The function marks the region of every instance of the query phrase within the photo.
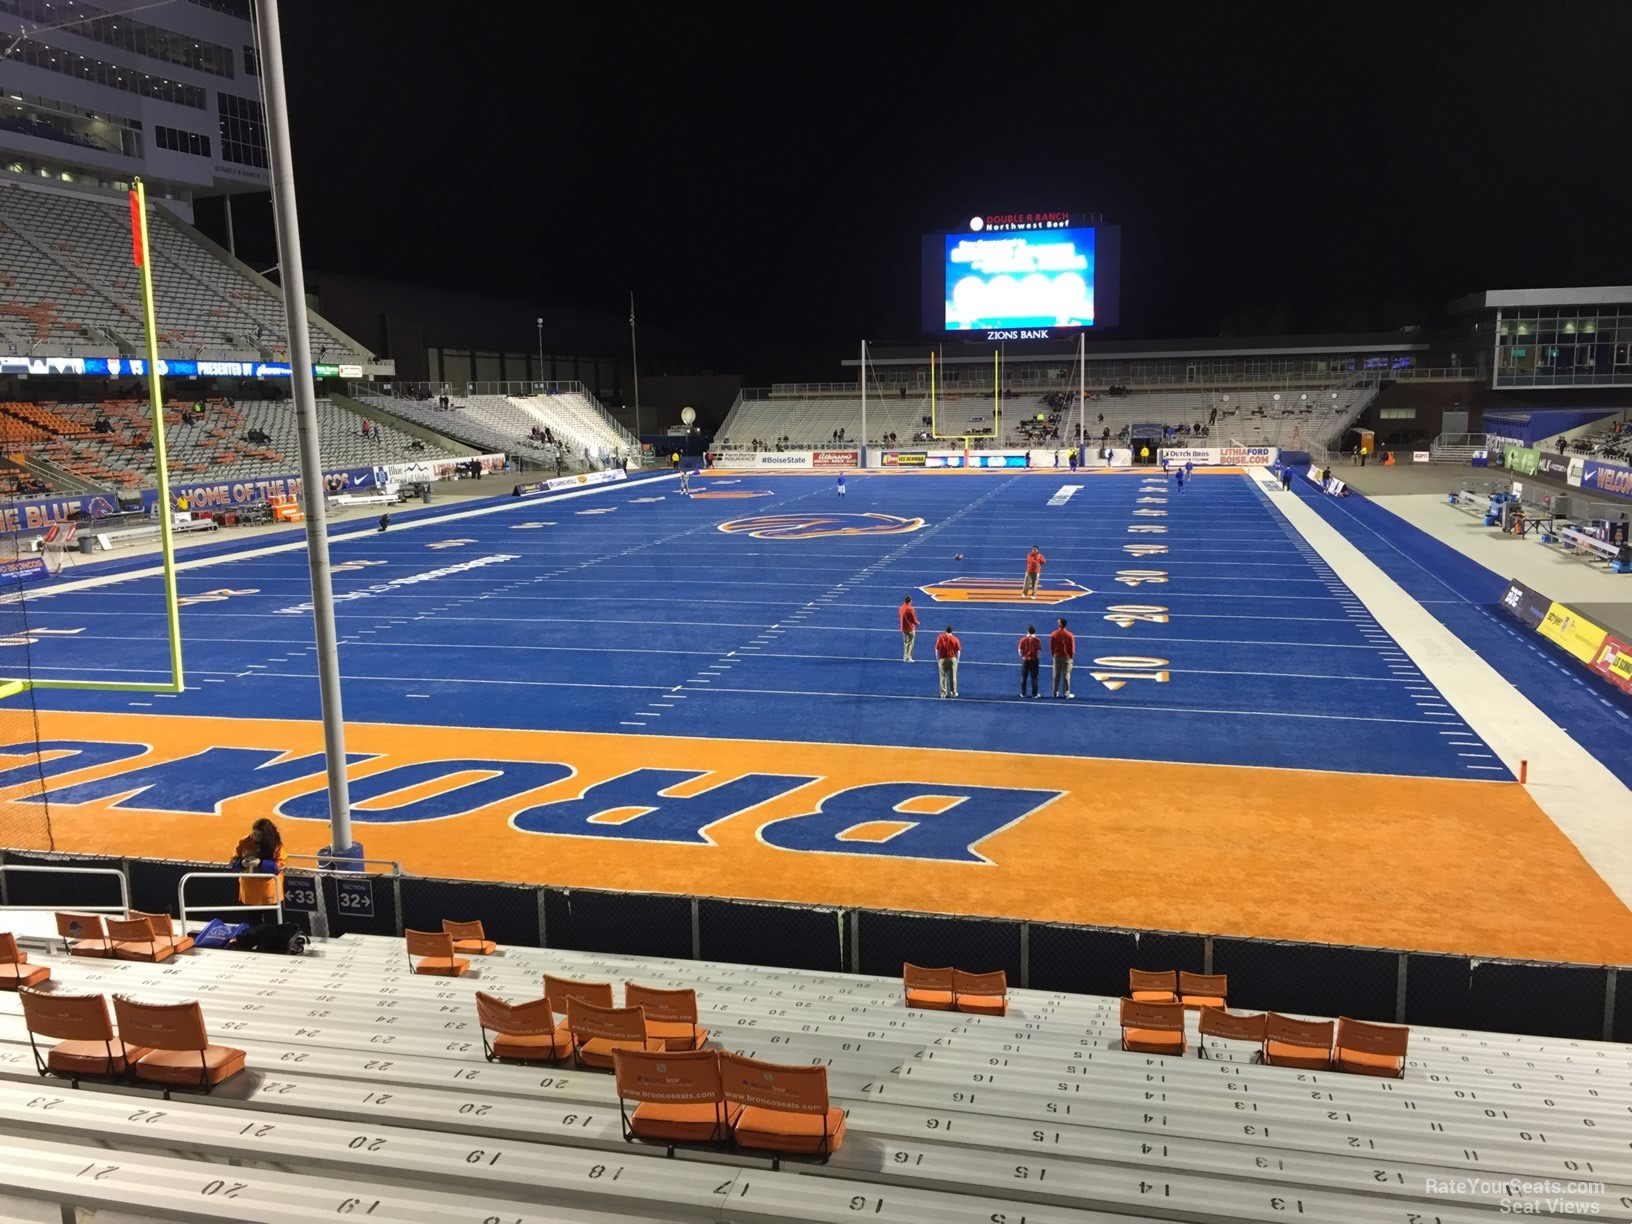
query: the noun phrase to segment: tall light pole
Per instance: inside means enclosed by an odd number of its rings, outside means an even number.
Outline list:
[[[540,315],[536,320],[538,335],[538,347],[539,369],[536,381],[541,384],[545,381],[544,372],[544,354],[542,334],[543,319]]]
[[[643,448],[641,443],[639,378],[638,367],[638,346],[636,336],[636,317],[633,290],[630,291],[630,319],[633,383],[635,403],[635,437],[637,449],[637,455],[643,457]]]
[[[274,216],[290,349],[292,391],[296,406],[309,568],[313,595],[313,612],[331,830],[330,850],[337,856],[361,857],[361,849],[352,842],[343,711],[326,521],[326,507],[319,446],[320,435],[309,334],[277,0],[255,0],[261,43],[261,76],[264,90]]]

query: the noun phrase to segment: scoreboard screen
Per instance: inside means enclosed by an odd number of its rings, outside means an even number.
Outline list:
[[[1051,339],[1074,334],[1084,329],[1112,327],[1116,321],[1119,246],[1117,226],[1075,224],[1067,213],[1031,213],[994,218],[976,217],[966,229],[925,236],[924,247],[924,325],[927,333],[995,340]]]

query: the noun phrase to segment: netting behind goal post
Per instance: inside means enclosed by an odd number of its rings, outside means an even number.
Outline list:
[[[26,586],[38,586],[42,558],[28,550],[26,533],[0,534],[0,849],[25,850],[54,850],[55,846],[40,754],[40,732],[38,714],[33,688],[33,649],[36,642],[23,594]]]

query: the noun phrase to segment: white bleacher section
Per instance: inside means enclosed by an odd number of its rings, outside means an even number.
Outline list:
[[[1214,408],[1218,411],[1208,436],[1210,444],[1274,445],[1293,449],[1334,444],[1376,395],[1375,387],[1324,387],[1299,390],[1149,391],[1120,396],[1101,394],[1088,399],[1086,421],[1088,436],[1097,440],[1108,426],[1113,439],[1135,425],[1206,425]],[[834,430],[843,429],[852,444],[862,439],[861,395],[801,394],[794,390],[779,393],[743,392],[715,437],[715,449],[808,449],[832,445]],[[1001,440],[978,439],[971,445],[1012,448],[1028,445],[1019,423],[1058,412],[1061,445],[1071,444],[1078,419],[1077,392],[1068,389],[1051,395],[1014,395],[1001,400]],[[923,419],[931,414],[928,396],[912,388],[904,400],[898,387],[887,384],[867,399],[867,433],[870,445],[880,445],[883,435],[894,431],[901,446],[928,431]],[[954,392],[937,398],[935,432],[944,438],[991,433],[993,404],[989,388]]]
[[[249,1071],[203,1098],[139,1088],[79,1092],[36,1076],[16,994],[0,996],[0,1196],[88,1207],[114,1203],[169,1219],[306,1220],[353,1214],[379,1220],[880,1220],[928,1223],[1308,1220],[1341,1224],[1487,1224],[1522,1203],[1569,1202],[1573,1213],[1620,1220],[1632,1215],[1632,1176],[1624,1119],[1632,1103],[1632,1049],[1609,1044],[1414,1028],[1404,1080],[1268,1067],[1244,1061],[1150,1056],[1120,1051],[1115,999],[1015,990],[1007,1018],[905,1010],[898,981],[849,975],[524,948],[473,960],[473,973],[458,979],[412,975],[400,940],[349,936],[288,959],[228,951],[191,953],[160,966],[30,953],[53,970],[52,988],[201,1003],[212,1040],[247,1051]],[[849,1111],[845,1143],[826,1166],[790,1160],[774,1171],[763,1154],[682,1148],[671,1161],[662,1147],[623,1143],[612,1076],[563,1066],[487,1064],[472,1001],[477,988],[516,1000],[538,997],[542,975],[695,988],[712,1043],[772,1062],[827,1064],[832,1100]],[[1511,1182],[1556,1182],[1558,1189],[1517,1189]]]
[[[293,400],[277,401],[238,401],[231,408],[212,400],[204,417],[196,423],[187,409],[173,403],[167,415],[166,439],[173,481],[250,480],[289,475],[299,470],[298,428]],[[144,404],[121,401],[98,404],[52,404],[52,411],[77,423],[83,431],[30,449],[51,462],[101,484],[136,488],[155,482],[153,453],[135,445],[150,435],[150,412]],[[319,452],[324,469],[369,467],[387,463],[448,458],[448,453],[374,421],[367,437],[361,431],[363,419],[323,398],[316,402],[320,429]],[[114,431],[108,435],[91,432],[98,416],[106,416]],[[251,443],[246,439],[252,429],[270,435],[270,443]]]
[[[130,214],[125,200],[8,185],[0,187],[0,345],[18,353],[142,356],[144,349],[140,279],[131,259]],[[149,223],[160,348],[163,357],[236,359],[251,355],[287,359],[288,346],[283,299],[203,244],[193,232],[160,207],[150,206]],[[308,325],[314,361],[358,363],[366,357],[357,344],[315,317]]]
[[[377,400],[386,411],[474,446],[531,459],[546,466],[554,464],[558,451],[566,465],[573,467],[600,466],[605,458],[637,453],[632,434],[620,426],[582,390],[522,396],[494,395],[451,396],[451,409],[443,410],[438,397],[416,398],[382,395],[360,385],[352,387],[354,396],[364,404]],[[548,429],[556,445],[533,438],[533,429]]]

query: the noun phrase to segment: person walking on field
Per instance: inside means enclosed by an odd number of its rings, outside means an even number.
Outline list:
[[[1058,628],[1051,633],[1049,641],[1052,661],[1053,696],[1057,698],[1063,695],[1066,699],[1074,699],[1070,683],[1075,650],[1075,636],[1068,630],[1066,617],[1058,619]]]
[[[1036,698],[1039,694],[1040,656],[1042,644],[1036,633],[1035,625],[1028,625],[1026,632],[1018,641],[1018,651],[1022,664],[1020,684],[1020,695],[1026,698],[1028,681],[1030,688],[1029,697]]]
[[[903,662],[912,662],[917,627],[919,622],[910,594],[905,596],[898,610],[899,621],[903,644]]]
[[[841,472],[837,478],[837,495],[842,498],[846,493],[846,481],[844,473]]]
[[[1035,597],[1036,590],[1042,569],[1046,563],[1046,559],[1040,551],[1038,547],[1034,545],[1026,557],[1023,590],[1023,597],[1028,598]]]
[[[957,684],[958,661],[961,654],[961,644],[949,623],[943,633],[939,635],[935,644],[940,682],[940,697],[958,697]]]

